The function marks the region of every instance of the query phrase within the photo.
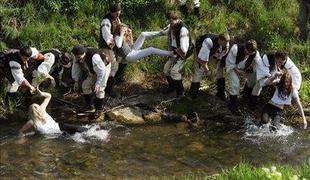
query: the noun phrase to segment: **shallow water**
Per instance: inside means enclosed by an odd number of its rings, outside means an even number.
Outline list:
[[[15,133],[23,124],[12,123],[10,124],[0,124],[0,143],[1,153],[0,176],[4,177],[69,178],[88,178],[92,177],[111,178],[141,178],[153,176],[179,175],[201,171],[207,174],[211,174],[219,172],[223,169],[231,167],[242,161],[250,162],[256,165],[284,164],[297,165],[310,157],[310,135],[309,130],[296,129],[289,127],[282,127],[291,132],[284,134],[271,134],[264,136],[260,134],[263,130],[248,124],[240,131],[228,131],[221,127],[190,132],[185,123],[154,125],[135,127],[128,127],[111,124],[105,124],[112,139],[108,142],[100,141],[100,133],[97,138],[84,139],[80,141],[80,137],[68,136],[51,137],[35,135],[30,135],[22,139],[16,138]]]

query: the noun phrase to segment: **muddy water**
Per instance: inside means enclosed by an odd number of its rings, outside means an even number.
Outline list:
[[[203,172],[207,174],[211,174],[219,172],[223,169],[231,167],[242,161],[250,162],[256,165],[283,164],[297,165],[310,157],[310,135],[309,130],[291,129],[293,131],[285,135],[273,135],[262,137],[254,133],[244,132],[254,130],[228,131],[220,127],[190,132],[183,123],[132,127],[117,126],[113,124],[105,125],[110,129],[111,141],[107,142],[92,140],[80,143],[69,136],[47,137],[36,135],[30,135],[22,139],[16,138],[15,133],[23,124],[10,123],[12,124],[0,124],[0,146],[1,150],[0,173],[1,177],[9,177],[13,178],[22,177],[49,178],[89,178],[93,177],[106,178],[142,178],[153,176],[180,175],[190,173]]]

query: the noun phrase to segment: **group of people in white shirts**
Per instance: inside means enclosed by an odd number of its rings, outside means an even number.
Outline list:
[[[243,43],[230,45],[230,37],[228,33],[214,34],[206,34],[198,37],[194,46],[191,39],[189,30],[181,20],[177,13],[172,11],[167,14],[169,25],[160,31],[148,32],[142,32],[133,44],[132,30],[120,21],[121,9],[119,5],[113,5],[108,13],[101,22],[99,48],[89,47],[80,44],[73,47],[72,52],[73,56],[55,49],[48,50],[40,53],[36,48],[24,48],[15,51],[1,52],[1,72],[9,80],[8,93],[15,93],[20,85],[28,87],[32,93],[38,93],[46,98],[41,105],[37,104],[31,105],[29,109],[31,120],[21,129],[21,133],[33,126],[42,133],[47,132],[50,126],[56,131],[79,132],[86,129],[78,126],[64,124],[58,125],[46,112],[46,107],[51,97],[49,93],[41,92],[38,87],[45,79],[50,79],[53,84],[61,85],[63,70],[71,68],[74,90],[81,90],[85,101],[84,111],[94,112],[94,118],[99,117],[102,111],[105,94],[112,92],[116,73],[121,63],[116,61],[116,56],[128,62],[135,62],[140,59],[153,54],[168,57],[168,60],[164,66],[164,72],[169,86],[162,92],[167,93],[175,92],[178,99],[184,97],[183,75],[182,71],[187,58],[194,52],[194,61],[192,79],[189,95],[193,99],[198,98],[200,83],[204,77],[210,75],[209,60],[214,59],[216,63],[216,71],[217,97],[226,101],[224,69],[227,73],[229,84],[229,101],[228,106],[232,113],[238,113],[238,97],[241,87],[240,78],[246,79],[243,91],[243,97],[249,99],[250,107],[254,110],[259,95],[263,87],[269,85],[273,85],[277,88],[272,98],[263,109],[261,122],[266,123],[270,122],[276,129],[279,125],[284,105],[291,105],[291,100],[295,99],[304,123],[304,128],[307,128],[307,121],[298,94],[302,80],[300,71],[289,57],[285,51],[268,52],[261,57],[255,40],[251,39]],[[152,47],[141,49],[145,39],[168,35],[168,51]],[[39,62],[36,68],[32,73],[32,84],[25,78],[24,74],[27,70],[29,59]],[[55,70],[55,76],[50,75]],[[47,127],[41,127],[47,123]],[[93,92],[95,96],[93,101]]]

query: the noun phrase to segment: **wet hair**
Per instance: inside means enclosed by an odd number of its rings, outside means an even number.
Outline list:
[[[253,52],[257,51],[257,42],[253,39],[251,39],[247,41],[245,45],[245,47],[249,52]]]
[[[284,99],[286,99],[291,93],[293,88],[292,87],[292,79],[291,75],[287,72],[285,72],[281,77],[280,81],[277,86],[279,94],[278,92],[278,94],[279,98]],[[290,83],[288,87],[285,86],[285,82],[287,79]]]
[[[121,8],[121,7],[120,3],[115,3],[117,4],[112,4],[110,7],[110,12],[112,13],[123,10]]]
[[[227,33],[222,33],[220,34],[219,35],[219,39],[223,41],[230,41],[230,35]]]
[[[86,52],[86,48],[82,45],[78,44],[80,45],[75,45],[72,50],[72,53],[75,55],[81,55],[85,53]]]
[[[20,53],[22,57],[23,56],[30,58],[32,54],[32,51],[30,47],[24,47],[20,49]]]
[[[275,58],[279,58],[283,60],[286,60],[288,56],[288,53],[285,51],[281,50],[276,52],[275,53]]]
[[[40,105],[35,103],[34,103],[29,106],[28,113],[29,119],[33,121],[34,126],[36,127],[38,123],[44,123],[46,122],[45,118],[44,120],[43,111]]]

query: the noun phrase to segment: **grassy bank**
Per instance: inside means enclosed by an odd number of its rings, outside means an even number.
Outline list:
[[[310,59],[310,41],[302,43],[297,40],[299,32],[297,19],[298,13],[298,1],[294,0],[280,0],[276,1],[262,0],[240,0],[233,1],[229,4],[224,3],[212,4],[208,1],[201,1],[201,11],[202,17],[199,19],[192,15],[184,20],[190,29],[193,41],[198,36],[207,32],[218,33],[228,31],[233,38],[233,42],[242,42],[249,38],[253,38],[257,40],[261,55],[267,51],[279,49],[286,49],[290,54],[291,59],[298,65],[302,72],[304,81],[300,92],[303,103],[309,101],[310,97],[310,85],[309,81],[310,77],[310,71],[308,63]],[[75,44],[80,43],[96,47],[99,35],[99,25],[102,18],[108,11],[108,6],[110,1],[102,0],[95,1],[87,0],[66,1],[58,0],[31,0],[27,1],[5,0],[1,0],[0,7],[0,48],[15,48],[24,45],[30,45],[42,50],[52,48],[58,48],[62,50],[70,51]],[[159,30],[166,25],[165,13],[169,9],[177,9],[176,5],[169,4],[167,0],[156,0],[152,1],[144,0],[122,0],[123,12],[122,18],[124,23],[130,24],[136,38],[141,31]],[[127,70],[127,79],[134,78],[137,68],[147,74],[160,74],[166,59],[152,56],[134,64],[130,64]],[[162,48],[167,48],[167,37],[146,40],[145,47],[150,46]],[[186,77],[190,79],[191,67],[193,57],[186,63],[185,72]]]
[[[190,174],[179,177],[180,176],[153,178],[150,179],[177,180],[175,179],[181,180],[186,179],[201,180],[205,179],[206,180],[303,180],[310,179],[310,161],[307,161],[299,167],[283,166],[256,167],[247,163],[242,163],[232,168],[227,170],[223,170],[221,173],[212,175],[210,176],[203,173],[194,174]]]

